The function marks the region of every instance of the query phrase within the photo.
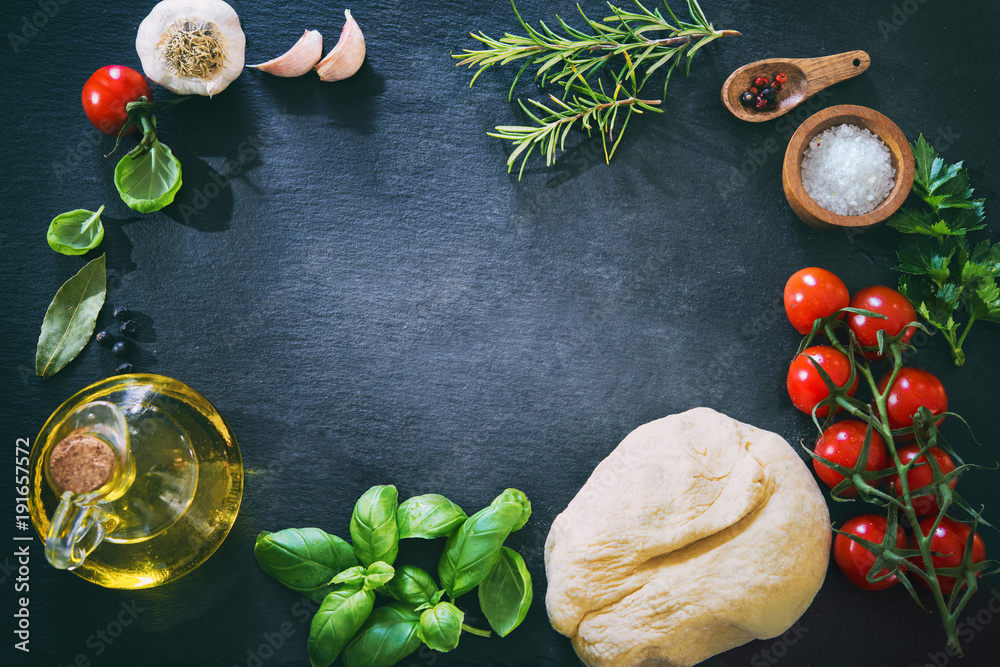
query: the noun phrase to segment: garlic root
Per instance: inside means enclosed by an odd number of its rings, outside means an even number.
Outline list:
[[[284,54],[261,64],[249,66],[279,77],[295,77],[300,76],[308,72],[319,62],[322,57],[323,42],[321,33],[314,30],[306,30],[299,40]]]
[[[360,69],[365,57],[366,49],[364,37],[358,25],[351,15],[350,10],[345,10],[346,21],[337,44],[326,56],[314,66],[322,81],[337,81],[345,79],[353,75]]]

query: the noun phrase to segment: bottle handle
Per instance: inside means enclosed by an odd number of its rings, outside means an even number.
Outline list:
[[[46,559],[56,568],[72,570],[82,564],[86,558],[103,540],[106,532],[101,520],[103,513],[98,507],[92,504],[79,504],[71,491],[65,491],[62,496],[60,502],[53,516],[46,539],[45,548]]]

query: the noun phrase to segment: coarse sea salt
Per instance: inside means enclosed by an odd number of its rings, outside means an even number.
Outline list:
[[[804,188],[814,201],[826,210],[842,215],[862,215],[870,212],[883,202],[893,188],[895,172],[891,165],[890,151],[882,140],[874,133],[850,124],[843,124],[832,127],[813,138],[804,153],[801,165],[801,175]]]

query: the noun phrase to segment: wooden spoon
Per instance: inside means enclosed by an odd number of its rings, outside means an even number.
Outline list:
[[[857,50],[824,57],[804,59],[775,58],[762,60],[747,64],[734,71],[723,84],[721,93],[722,101],[732,114],[743,121],[761,122],[773,119],[786,113],[814,94],[830,86],[863,73],[870,65],[871,59],[865,51]],[[765,110],[743,107],[740,102],[740,95],[750,88],[755,76],[764,76],[771,80],[780,72],[784,72],[788,78],[778,95],[778,105],[776,109]]]

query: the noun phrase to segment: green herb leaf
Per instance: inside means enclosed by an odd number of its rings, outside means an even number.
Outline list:
[[[375,590],[380,588],[385,585],[394,578],[395,570],[391,565],[380,561],[377,561],[367,568],[365,572],[364,583],[363,585],[366,590]]]
[[[478,595],[481,608],[492,628],[503,638],[520,625],[526,616],[533,598],[532,580],[522,557],[515,551],[507,547],[502,547],[500,556],[487,576],[478,587]]]
[[[453,599],[472,590],[487,576],[499,556],[500,549],[507,537],[522,520],[525,513],[522,503],[509,501],[495,504],[483,509],[465,521],[454,534],[449,537],[439,563],[438,573],[442,586]]]
[[[347,569],[334,576],[330,583],[339,585],[344,584],[352,585],[361,587],[365,579],[365,568],[362,566],[355,566]]]
[[[924,138],[922,132],[912,147],[915,163],[914,187],[926,194],[930,185],[938,172],[943,161],[938,158],[936,152]]]
[[[901,208],[889,218],[888,224],[902,233],[920,234],[933,237],[952,234],[951,229],[946,226],[943,231],[939,226],[940,221],[932,212],[923,210],[919,211],[905,208]]]
[[[386,584],[386,589],[392,597],[401,602],[416,606],[431,602],[438,589],[437,583],[433,580],[432,576],[421,568],[409,565],[405,565],[396,570],[395,576]]]
[[[254,549],[255,556],[261,568],[268,574],[287,587],[308,597],[316,602],[321,602],[334,587],[330,585],[331,580],[341,572],[358,564],[350,544],[340,538],[315,528],[292,529],[273,533],[263,532],[258,535]]]
[[[536,148],[550,166],[554,161],[556,152],[564,150],[567,137],[573,127],[579,127],[590,134],[594,129],[600,134],[606,162],[612,157],[633,114],[649,111],[658,112],[659,99],[638,99],[639,93],[655,71],[666,72],[663,84],[664,96],[672,73],[681,60],[685,60],[688,72],[694,55],[703,47],[721,37],[740,35],[737,31],[715,29],[694,0],[687,2],[693,23],[678,21],[664,2],[673,23],[664,18],[660,10],[650,11],[637,0],[634,12],[609,4],[612,14],[601,21],[593,20],[578,6],[580,17],[586,25],[583,29],[573,28],[557,15],[558,29],[554,30],[541,21],[537,29],[523,20],[512,0],[512,7],[523,34],[506,33],[503,37],[493,38],[483,33],[471,35],[486,48],[454,55],[460,65],[476,66],[478,70],[471,82],[491,66],[524,61],[511,85],[508,100],[513,97],[514,87],[525,72],[533,68],[535,81],[542,87],[556,85],[562,89],[562,97],[548,96],[554,107],[529,99],[530,107],[520,100],[519,105],[531,122],[527,125],[500,125],[489,135],[511,141],[514,149],[508,160],[508,172],[520,158],[519,179],[529,157]],[[625,118],[618,124],[620,114]]]
[[[975,319],[1000,322],[1000,289],[993,278],[989,278],[981,282],[977,288],[969,297],[967,307],[970,319]]]
[[[374,605],[375,593],[353,586],[341,586],[327,595],[312,620],[307,646],[307,650],[312,667],[328,667],[338,656],[359,630],[372,612]]]
[[[51,248],[57,252],[67,255],[81,255],[99,246],[104,237],[104,229],[100,217],[104,209],[103,204],[96,212],[80,209],[61,214],[51,221],[47,234],[47,240]]]
[[[1000,245],[991,245],[989,241],[983,241],[976,245],[971,254],[969,260],[983,267],[988,277],[1000,278]]]
[[[368,490],[356,503],[350,524],[350,531],[355,553],[362,564],[366,566],[378,561],[392,565],[398,552],[399,535],[397,525],[397,489],[393,486],[375,486]]]
[[[115,184],[123,201],[131,208],[140,212],[147,213],[159,210],[171,203],[182,184],[180,163],[167,146],[155,140],[150,150],[135,158],[127,155],[120,160],[115,170]]]
[[[410,498],[401,503],[397,511],[397,519],[400,539],[413,538],[431,539],[446,536],[455,530],[467,517],[466,513],[457,505],[441,494],[427,494]]]
[[[510,502],[519,504],[522,508],[522,512],[521,516],[515,524],[511,532],[515,532],[521,529],[531,517],[531,503],[525,494],[517,489],[509,488],[506,489],[492,501],[491,505],[495,506],[504,503]]]
[[[341,656],[345,667],[391,667],[411,654],[422,644],[418,632],[420,615],[403,604],[393,602],[392,604],[375,609],[356,635],[345,648]]]
[[[953,208],[940,212],[947,225],[954,235],[963,235],[968,232],[973,231],[977,231],[985,228],[985,218],[982,205],[978,207],[960,208]]]
[[[47,378],[59,371],[85,347],[94,330],[97,316],[104,303],[106,294],[106,256],[102,255],[84,266],[80,271],[61,286],[55,295],[46,312],[37,344],[35,366],[37,376]]]
[[[934,282],[940,284],[950,279],[949,263],[955,251],[945,254],[940,254],[941,247],[932,240],[916,237],[901,239],[897,256],[900,263],[896,270],[916,275],[928,275]]]
[[[447,652],[457,647],[459,643],[464,617],[464,613],[453,604],[446,602],[440,602],[433,607],[422,612],[418,628],[418,636],[429,648],[442,652]]]
[[[994,321],[997,315],[992,284],[1000,274],[1000,254],[986,241],[980,242],[970,254],[966,234],[985,228],[984,199],[974,199],[967,172],[960,162],[946,165],[922,135],[912,145],[915,162],[914,191],[932,210],[900,209],[890,220],[890,225],[909,236],[900,239],[898,271],[911,275],[900,277],[900,289],[913,303],[920,315],[941,331],[950,348],[955,365],[962,365],[966,358],[961,348],[972,323],[980,319]],[[959,324],[954,315],[964,306],[968,319],[964,324]],[[930,284],[924,284],[914,276],[928,276]]]

